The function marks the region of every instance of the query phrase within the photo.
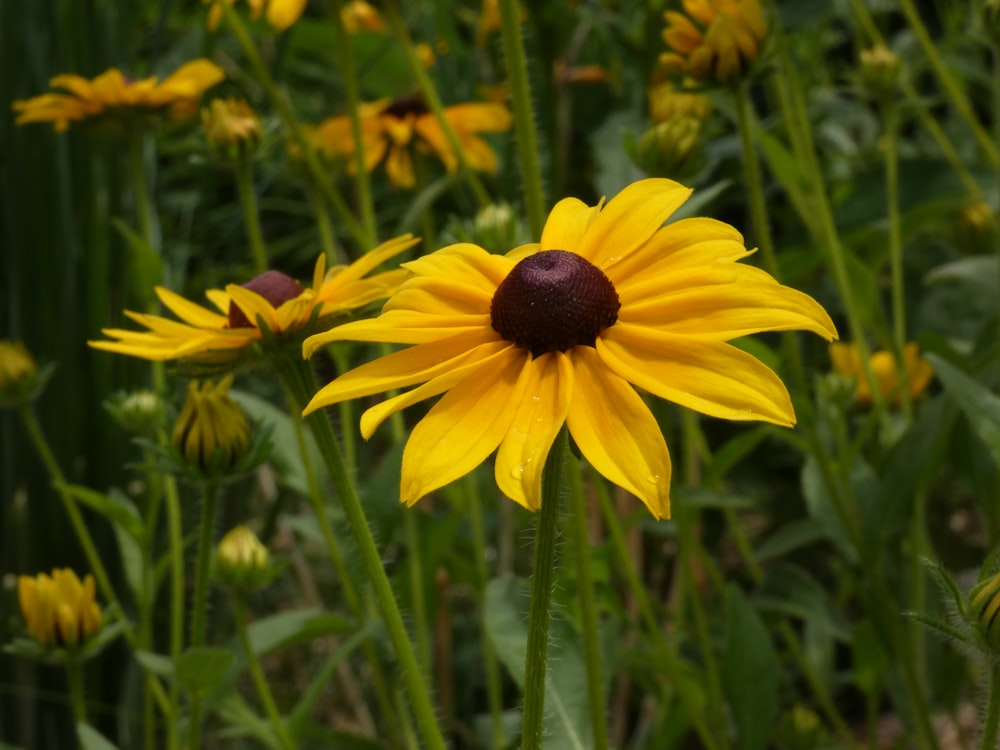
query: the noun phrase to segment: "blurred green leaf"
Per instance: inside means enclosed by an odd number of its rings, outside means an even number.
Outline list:
[[[79,723],[76,725],[77,737],[83,750],[117,750],[117,746],[112,743],[108,740],[99,732],[88,724],[84,723]]]
[[[883,647],[882,642],[873,624],[869,618],[855,624],[852,630],[851,641],[854,657],[852,661],[855,681],[864,692],[870,696],[876,695],[884,683],[889,664],[889,659]]]
[[[358,628],[353,622],[340,615],[323,612],[316,607],[282,612],[257,620],[248,626],[249,638],[255,653],[261,656],[297,643],[307,642],[321,636],[333,634],[341,635],[353,632]]]
[[[998,261],[995,255],[961,258],[938,266],[925,275],[924,280],[925,284],[932,284],[946,282],[962,282],[977,288],[979,292],[995,298],[998,294],[998,272],[997,265]]]
[[[754,598],[754,602],[760,609],[787,615],[812,622],[827,635],[845,642],[849,639],[849,629],[844,617],[830,597],[829,593],[803,568],[789,563],[781,563],[768,570],[766,576]]]
[[[178,685],[192,695],[205,696],[219,687],[234,659],[233,653],[226,648],[196,647],[187,649],[177,657],[175,665],[175,675]]]
[[[780,527],[760,543],[756,551],[756,559],[761,563],[774,559],[780,558],[798,549],[827,538],[827,533],[823,525],[819,520],[811,518],[793,521]]]
[[[989,449],[996,464],[1000,465],[1000,399],[984,386],[941,357],[928,353],[927,357],[948,393],[955,401],[978,436]]]

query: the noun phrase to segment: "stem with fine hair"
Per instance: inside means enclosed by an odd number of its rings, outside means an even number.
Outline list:
[[[377,601],[410,698],[424,746],[433,750],[444,750],[445,743],[435,716],[429,689],[415,655],[394,594],[359,498],[350,478],[330,422],[324,412],[318,410],[305,418],[313,433],[357,545],[357,551],[361,558]],[[298,406],[303,409],[317,389],[315,374],[310,363],[291,357],[279,360],[279,373]],[[317,512],[323,514],[323,509],[318,507]]]
[[[978,746],[979,750],[993,750],[997,747],[998,737],[998,730],[1000,730],[1000,666],[993,662],[988,671],[988,698],[985,711],[985,718],[981,738]]]
[[[204,647],[206,640],[206,623],[209,576],[219,490],[217,481],[203,482],[198,546],[196,556],[195,586],[193,595],[190,644],[192,648]],[[202,747],[200,741],[201,725],[201,697],[195,694],[190,698],[188,738],[190,750],[198,750]]]
[[[568,447],[568,430],[564,424],[550,449],[543,471],[541,504],[537,524],[531,586],[524,682],[524,702],[522,722],[521,750],[540,750],[542,746],[546,675],[552,588],[554,580],[556,542],[558,530],[560,492]]]
[[[238,191],[246,224],[247,238],[249,243],[255,274],[264,274],[269,267],[261,229],[252,174],[251,159],[245,144],[239,144],[234,167]]]
[[[540,239],[544,221],[545,205],[534,114],[520,22],[520,3],[516,0],[500,0],[501,27],[506,69],[510,87],[515,126],[515,132],[523,184],[529,229],[534,240]]]
[[[65,663],[68,687],[75,725],[86,723],[86,714],[81,662],[75,656],[70,656]]]

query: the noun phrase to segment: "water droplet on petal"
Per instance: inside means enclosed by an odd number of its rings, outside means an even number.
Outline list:
[[[521,479],[525,471],[525,467],[522,465],[517,465],[511,468],[511,474],[512,478],[517,479]]]

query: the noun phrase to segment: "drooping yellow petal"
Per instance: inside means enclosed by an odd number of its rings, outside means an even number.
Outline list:
[[[714,417],[735,420],[760,420],[786,426],[795,424],[794,410],[786,388],[775,373],[754,357],[728,344],[687,336],[676,336],[656,329],[624,324],[617,324],[601,333],[597,341],[597,352],[605,365],[632,383],[660,397]]]
[[[612,482],[624,488],[641,499],[656,518],[668,518],[670,514],[670,496],[671,464],[666,444],[654,417],[640,397],[625,379],[608,370],[592,347],[580,346],[570,351],[575,378],[573,399],[567,414],[566,422],[572,436],[583,455],[596,470]]]
[[[569,356],[561,352],[541,355],[530,362],[525,394],[520,402],[511,406],[517,410],[509,430],[501,442],[496,456],[495,477],[498,487],[509,497],[532,511],[538,510],[541,503],[541,477],[546,458],[554,440],[565,420],[573,397],[573,368]]]
[[[163,287],[157,286],[154,290],[161,302],[182,320],[191,325],[202,327],[222,327],[228,323],[228,309],[226,315],[221,315],[205,308]]]
[[[489,362],[475,370],[446,394],[415,427],[403,452],[400,500],[410,506],[426,494],[467,474],[495,450],[509,429],[515,413],[509,406],[523,399],[530,353],[512,346],[501,363]]]
[[[263,296],[245,287],[235,284],[229,284],[226,288],[226,292],[236,306],[240,308],[254,327],[260,327],[260,318],[270,331],[278,332],[282,329],[275,308]]]
[[[391,181],[396,185],[403,188],[412,188],[415,184],[415,174],[410,153],[407,148],[399,146],[393,146],[390,150],[388,159],[386,163],[386,169]]]

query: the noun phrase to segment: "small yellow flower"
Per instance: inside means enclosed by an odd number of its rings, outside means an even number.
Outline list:
[[[364,0],[352,0],[343,5],[340,13],[342,24],[348,33],[355,34],[363,32],[382,33],[386,31],[387,26],[380,12],[373,6]]]
[[[417,56],[421,63],[425,68],[429,68],[433,66],[436,61],[436,56],[433,47],[425,42],[422,42],[416,45],[416,50]]]
[[[36,577],[20,576],[18,580],[18,597],[28,632],[43,647],[72,648],[84,642],[101,627],[102,615],[95,601],[95,583],[92,575],[88,574],[81,583],[75,572],[69,569],[53,569],[51,577],[43,573]]]
[[[306,7],[308,0],[248,0],[251,10],[251,18],[258,19],[266,7],[266,20],[271,27],[280,32],[289,28],[300,18]],[[208,28],[213,31],[217,28],[223,14],[222,1],[232,4],[236,0],[203,0],[206,4],[211,3],[207,21]]]
[[[872,404],[872,394],[866,378],[859,350],[855,344],[837,342],[830,345],[830,355],[834,368],[844,376],[855,379],[855,399],[859,404]],[[891,398],[895,404],[899,402],[899,381],[895,357],[891,351],[880,350],[871,354],[871,365],[881,395],[885,398]],[[932,367],[927,360],[919,356],[917,344],[912,342],[905,345],[903,356],[910,396],[915,399],[925,390],[933,376]]]
[[[202,123],[207,139],[213,147],[223,150],[242,146],[253,149],[261,138],[261,126],[259,120],[247,102],[233,98],[212,100],[208,108],[202,108]]]
[[[671,51],[661,54],[660,61],[671,69],[688,74],[700,80],[726,82],[742,73],[759,54],[762,40],[767,29],[758,0],[682,0],[684,12],[666,11],[664,15],[667,22],[663,37]]]
[[[215,575],[224,584],[239,590],[252,590],[265,584],[272,574],[268,549],[260,541],[251,529],[242,525],[236,527],[223,536],[216,549],[215,562]]]
[[[0,339],[0,406],[13,406],[31,399],[38,382],[38,369],[32,356],[23,343]]]
[[[327,343],[342,340],[387,342],[412,345],[349,371],[319,390],[304,413],[346,400],[408,387],[404,392],[368,409],[361,418],[362,435],[368,439],[382,422],[401,409],[436,396],[442,397],[412,431],[403,453],[400,499],[408,504],[470,472],[496,450],[495,477],[501,491],[532,511],[540,507],[542,466],[563,423],[582,454],[596,471],[641,499],[656,518],[669,517],[671,464],[666,444],[654,416],[635,387],[714,417],[791,425],[796,421],[788,391],[773,370],[727,341],[758,332],[805,329],[829,339],[836,338],[834,324],[814,299],[739,261],[750,255],[739,232],[727,224],[700,217],[665,223],[692,191],[671,180],[649,179],[633,183],[607,203],[591,207],[572,197],[556,203],[545,224],[540,241],[496,256],[471,243],[456,244],[403,265],[413,273],[384,306],[379,318],[348,323],[305,340],[306,356]]]
[[[419,242],[409,234],[386,242],[348,266],[338,266],[326,271],[325,256],[320,255],[316,263],[312,287],[304,288],[291,278],[277,271],[269,271],[244,285],[230,284],[224,290],[212,289],[205,293],[218,312],[200,306],[162,287],[155,288],[161,302],[182,320],[178,321],[158,316],[126,311],[127,316],[149,330],[104,329],[103,333],[114,341],[92,341],[88,344],[95,348],[150,360],[201,359],[218,361],[236,357],[253,344],[265,341],[264,330],[268,331],[268,341],[275,335],[296,334],[317,318],[339,314],[388,297],[408,274],[401,268],[368,276],[374,268]]]
[[[238,405],[228,394],[233,381],[232,376],[228,376],[217,383],[190,381],[186,401],[173,428],[172,442],[188,463],[202,471],[211,470],[225,470],[233,467],[246,452],[250,443],[250,427],[246,417]]]
[[[366,170],[371,171],[388,154],[386,168],[391,181],[398,186],[408,188],[415,186],[411,147],[435,153],[450,173],[458,169],[458,160],[438,120],[419,96],[406,96],[394,100],[386,99],[361,105],[362,145]],[[512,122],[511,112],[503,105],[487,103],[468,103],[446,107],[443,114],[456,134],[467,165],[472,169],[493,173],[497,170],[497,158],[488,143],[476,134],[484,132],[502,132],[510,129]],[[333,156],[351,156],[356,149],[350,118],[345,115],[327,119],[317,127],[316,138],[322,149]],[[351,161],[348,168],[353,170],[354,165]]]
[[[49,85],[69,93],[50,93],[14,102],[13,109],[19,113],[17,125],[35,122],[52,122],[56,131],[66,131],[72,122],[106,120],[122,121],[135,116],[165,113],[176,119],[189,117],[195,113],[198,103],[204,92],[224,78],[224,72],[216,65],[205,58],[187,63],[161,82],[155,77],[132,81],[127,79],[118,69],[112,68],[91,80],[70,73],[54,77]]]

